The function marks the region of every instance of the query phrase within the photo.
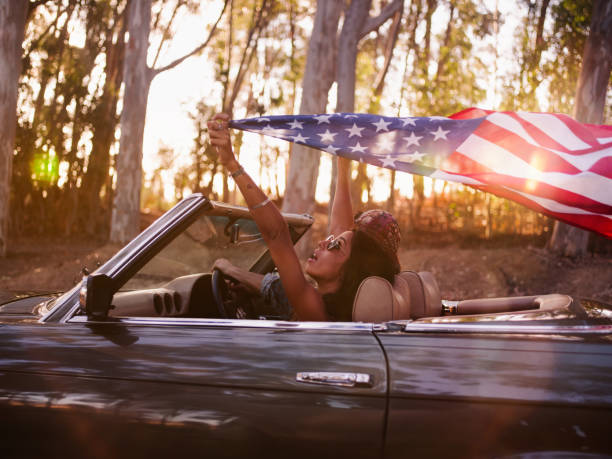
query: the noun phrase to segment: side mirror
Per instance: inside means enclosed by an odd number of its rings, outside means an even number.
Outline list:
[[[96,319],[106,319],[108,312],[111,308],[111,302],[114,291],[114,282],[110,277],[104,274],[96,274],[92,275],[84,275],[79,297],[81,310],[89,317]]]
[[[240,225],[235,222],[239,219],[236,217],[232,217],[228,222],[224,228],[224,234],[229,237],[229,243],[233,244],[237,243],[239,239],[240,229]]]

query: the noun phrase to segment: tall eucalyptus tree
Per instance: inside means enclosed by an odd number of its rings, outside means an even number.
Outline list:
[[[5,256],[7,249],[10,196],[10,187],[16,124],[17,98],[18,81],[21,70],[21,62],[22,46],[29,3],[22,0],[5,0],[0,3],[0,256]]]
[[[580,76],[577,85],[574,118],[585,123],[602,124],[604,120],[604,112],[607,94],[612,68],[612,2],[605,0],[594,0],[589,34],[585,43]],[[550,249],[565,256],[578,256],[586,253],[590,233],[579,228],[557,221],[555,224],[549,245]]]
[[[336,112],[355,112],[356,70],[359,43],[369,34],[376,31],[392,17],[396,18],[396,27],[399,27],[404,4],[404,0],[395,0],[385,5],[379,14],[371,17],[372,0],[354,0],[345,8],[345,17],[338,41],[337,77],[338,91]],[[375,91],[382,92],[384,76],[392,58],[395,40],[391,40],[388,46],[386,60],[383,70],[377,82]],[[366,165],[360,162],[357,183],[358,193],[352,192],[353,199],[360,199],[366,176]],[[330,191],[330,201],[333,201],[335,186],[335,173],[333,173]],[[334,171],[336,162],[334,158]]]
[[[129,40],[126,46],[124,72],[125,87],[123,101],[123,109],[120,122],[121,130],[119,153],[117,161],[117,182],[111,220],[110,241],[124,243],[132,239],[139,230],[140,193],[142,174],[142,147],[148,95],[152,80],[158,75],[177,66],[189,57],[201,52],[209,43],[214,34],[227,6],[229,0],[225,0],[221,13],[209,32],[207,39],[191,51],[166,65],[156,68],[147,66],[147,54],[149,46],[149,37],[151,22],[151,0],[130,0],[128,8],[128,27]],[[176,8],[185,3],[179,1]]]
[[[348,5],[341,1],[329,1],[319,0],[310,41],[303,83],[300,114],[324,113],[327,105],[329,89],[335,80],[338,84],[338,97],[336,111],[353,111],[355,94],[355,72],[359,41],[371,32],[376,30],[403,7],[403,0],[394,0],[383,8],[378,16],[370,16],[372,0],[352,0]],[[289,168],[288,184],[283,204],[283,210],[297,212],[311,212],[315,202],[315,193],[318,175],[320,153],[302,145],[297,144],[292,147]],[[344,13],[343,29],[338,33],[340,17]],[[301,250],[307,252],[309,248],[302,246]]]
[[[339,21],[343,8],[344,0],[317,0],[317,7],[307,54],[306,65],[302,82],[302,96],[299,110],[299,114],[310,114],[323,113],[327,106],[329,90],[335,79],[336,73],[337,39]],[[318,174],[320,155],[319,151],[296,143],[293,147],[289,162],[288,183],[283,203],[283,210],[291,212],[312,212],[314,205],[314,199]]]

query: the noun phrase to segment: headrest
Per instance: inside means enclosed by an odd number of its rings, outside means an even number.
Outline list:
[[[398,276],[402,277],[407,282],[410,292],[410,318],[415,319],[423,317],[433,317],[441,315],[442,307],[441,299],[438,285],[432,273],[424,271],[419,273],[411,271],[403,271]]]
[[[354,300],[352,317],[353,321],[366,322],[383,322],[397,319],[403,315],[408,315],[410,307],[406,282],[398,276],[395,276],[394,287],[385,279],[377,276],[373,276],[365,279],[360,285],[358,289]]]
[[[404,271],[395,276],[393,286],[386,280],[380,277],[374,276],[366,278],[359,286],[354,300],[352,317],[353,321],[368,322],[383,322],[392,320],[413,319],[421,317],[440,316],[442,308],[438,286],[432,274],[428,272],[420,272]]]

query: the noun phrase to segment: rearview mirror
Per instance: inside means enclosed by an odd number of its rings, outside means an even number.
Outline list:
[[[79,300],[81,309],[89,317],[96,319],[106,319],[111,306],[111,302],[114,292],[113,280],[108,276],[104,274],[84,275],[80,291]]]
[[[236,223],[231,226],[230,231],[230,243],[235,244],[238,242],[240,233],[240,226]]]

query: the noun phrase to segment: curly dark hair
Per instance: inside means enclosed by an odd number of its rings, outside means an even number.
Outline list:
[[[323,295],[323,300],[325,304],[327,314],[335,321],[351,321],[353,303],[358,287],[365,278],[372,276],[379,276],[393,283],[394,277],[399,271],[395,261],[369,236],[365,232],[353,229],[353,235],[350,255],[343,267],[342,280],[339,288],[336,292]]]

